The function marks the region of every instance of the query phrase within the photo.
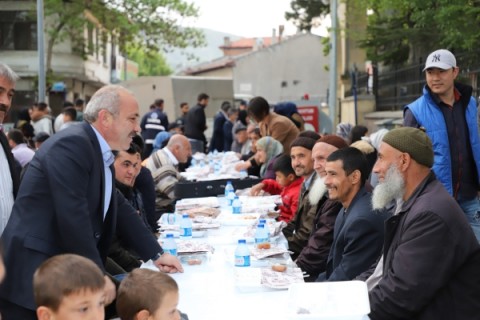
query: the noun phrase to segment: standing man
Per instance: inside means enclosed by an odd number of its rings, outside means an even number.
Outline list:
[[[311,233],[316,212],[316,206],[321,197],[320,192],[321,184],[317,184],[319,180],[313,168],[312,150],[316,142],[315,140],[307,137],[299,137],[292,142],[290,153],[292,163],[292,167],[295,171],[296,176],[304,178],[300,191],[297,210],[294,217],[282,231],[288,241],[289,250],[292,251],[292,259],[295,260],[305,246]]]
[[[348,147],[336,151],[328,156],[325,168],[326,176],[324,181],[327,188],[330,199],[339,201],[343,208],[339,213],[335,223],[333,241],[328,258],[325,272],[319,275],[317,281],[342,281],[351,280],[367,270],[370,266],[376,262],[380,255],[384,239],[384,222],[387,215],[383,213],[373,211],[371,203],[371,193],[364,188],[369,174],[367,160],[361,151],[352,147]]]
[[[156,136],[159,132],[168,130],[169,123],[167,115],[163,111],[164,99],[156,99],[154,103],[153,108],[150,112],[146,113],[143,117],[140,124],[141,130],[141,134],[143,138],[145,143],[144,152],[142,158],[144,159],[148,157],[152,152],[153,148],[153,144]]]
[[[379,149],[378,158],[373,170],[379,177],[379,183],[374,190],[372,202],[374,207],[378,209],[386,207],[392,200],[396,202],[395,214],[386,221],[385,228],[386,232],[382,258],[374,273],[367,281],[371,311],[369,317],[373,320],[387,319],[392,320],[408,319],[423,320],[451,320],[478,319],[480,307],[480,247],[464,214],[456,201],[451,197],[430,169],[434,163],[434,152],[431,141],[425,133],[415,128],[399,128],[391,131],[385,135]]]
[[[8,277],[0,287],[0,308],[3,319],[35,319],[35,305],[33,297],[32,277],[36,269],[42,262],[55,255],[65,253],[79,254],[92,260],[103,270],[111,238],[115,232],[125,240],[139,255],[143,261],[152,260],[159,269],[165,272],[182,271],[182,267],[176,257],[164,253],[153,235],[147,229],[134,210],[123,197],[117,194],[114,185],[113,163],[114,158],[111,150],[125,150],[129,148],[132,138],[140,129],[138,124],[139,110],[137,101],[129,91],[119,86],[105,86],[95,93],[86,108],[84,115],[85,123],[68,128],[54,135],[38,150],[23,178],[10,218],[1,238]],[[110,279],[106,277],[105,295],[107,304],[111,303],[115,296],[115,287]]]
[[[328,156],[337,150],[348,146],[344,139],[335,135],[323,135],[317,142],[312,149],[313,167],[318,177],[318,184],[317,193],[320,199],[317,205],[317,209],[311,234],[308,239],[308,243],[302,250],[295,263],[310,276],[304,279],[308,282],[316,280],[319,274],[325,271],[328,257],[333,240],[334,227],[337,216],[342,207],[341,203],[335,200],[329,199],[326,187],[324,181],[326,174],[325,167]]]
[[[262,137],[269,136],[282,143],[284,150],[289,151],[292,142],[297,137],[300,132],[293,122],[288,118],[271,111],[269,103],[262,97],[256,97],[249,101],[248,111],[249,115],[258,123]]]
[[[423,127],[432,141],[434,148],[434,155],[433,171],[448,191],[457,201],[467,217],[479,242],[480,240],[480,202],[478,198],[480,170],[480,141],[477,123],[477,105],[472,95],[472,87],[455,82],[459,72],[454,55],[449,50],[441,49],[431,53],[427,58],[424,70],[426,74],[426,85],[423,90],[423,96],[404,108],[404,126],[419,128]]]
[[[202,145],[198,149],[200,150],[194,150],[194,152],[198,151],[202,152],[206,152],[207,148],[207,141],[204,132],[207,128],[206,121],[205,109],[208,105],[209,101],[209,96],[204,93],[200,93],[197,99],[197,104],[187,112],[185,123],[185,136],[191,139],[199,141]]]
[[[208,151],[212,152],[217,149],[218,152],[229,151],[224,149],[224,142],[225,134],[223,128],[226,121],[228,121],[228,110],[231,109],[231,105],[229,101],[224,101],[221,105],[220,110],[215,114],[213,122],[213,130],[211,139],[209,144]]]
[[[19,176],[21,168],[20,166],[17,167],[6,136],[5,136],[2,125],[0,132],[0,143],[2,147],[0,151],[0,194],[3,196],[0,199],[0,234],[2,233],[8,221],[19,186]],[[10,67],[0,62],[0,127],[3,122],[11,106],[12,99],[14,95],[16,81],[20,78],[12,71]]]
[[[181,115],[177,118],[175,122],[183,129],[185,125],[186,120],[186,116],[189,110],[189,104],[186,102],[182,102],[180,105]]]

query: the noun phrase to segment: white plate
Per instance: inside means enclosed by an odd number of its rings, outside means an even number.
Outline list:
[[[174,238],[180,238],[180,232],[178,231],[164,231],[160,234],[160,238],[166,238],[166,236],[169,232],[170,233],[174,235]],[[196,230],[192,231],[192,237],[195,238],[201,238],[205,236],[206,235],[206,231],[205,230],[195,231]]]

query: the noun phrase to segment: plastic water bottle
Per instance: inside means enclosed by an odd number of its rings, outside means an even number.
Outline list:
[[[180,223],[180,229],[181,233],[180,236],[184,238],[191,238],[192,236],[192,222],[188,214],[183,214]]]
[[[197,167],[198,163],[198,161],[194,158],[193,157],[191,161],[191,165],[193,168]]]
[[[268,226],[267,221],[266,219],[260,219],[259,222],[259,224],[263,224],[264,226],[264,228],[268,237],[268,240],[270,240],[270,231]]]
[[[225,187],[225,197],[228,197],[230,192],[234,192],[234,188],[231,181],[227,181],[227,183]]]
[[[221,165],[218,161],[215,161],[213,165],[214,170],[214,174],[217,175],[221,174],[220,173]]]
[[[242,205],[241,201],[238,196],[235,196],[235,197],[232,203],[232,213],[235,214],[240,214],[242,211]]]
[[[258,224],[255,234],[255,243],[259,244],[262,243],[267,243],[269,242],[267,232],[265,228],[264,224]]]
[[[244,179],[248,177],[248,174],[246,170],[241,170],[240,173],[240,179]]]
[[[242,239],[240,239],[239,241],[238,239],[238,244],[235,251],[235,266],[238,267],[246,267],[250,266],[250,251],[247,246],[246,244],[246,240]]]
[[[164,242],[162,247],[165,252],[167,252],[172,255],[177,256],[177,247],[173,234],[167,234]]]

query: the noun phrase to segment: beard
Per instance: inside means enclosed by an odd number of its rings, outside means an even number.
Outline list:
[[[405,189],[405,182],[403,177],[396,166],[392,164],[388,169],[385,177],[383,182],[381,182],[377,185],[373,191],[372,202],[372,207],[376,210],[385,208],[388,204],[394,200],[400,199],[404,195]]]

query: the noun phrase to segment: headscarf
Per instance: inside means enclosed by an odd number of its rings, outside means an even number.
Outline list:
[[[257,150],[259,148],[265,151],[266,155],[267,155],[266,160],[261,166],[260,170],[260,174],[261,178],[264,175],[268,165],[271,160],[278,155],[282,153],[283,153],[283,146],[281,143],[270,136],[266,136],[259,139],[256,144]]]
[[[344,140],[349,141],[350,132],[352,128],[352,125],[349,123],[339,123],[336,127],[337,130],[335,134],[343,138]]]

